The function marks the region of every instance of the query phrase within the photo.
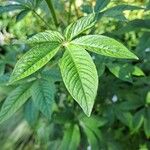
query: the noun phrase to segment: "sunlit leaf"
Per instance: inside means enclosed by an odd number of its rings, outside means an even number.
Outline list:
[[[63,57],[60,62],[60,68],[63,80],[69,92],[72,96],[78,103],[80,105],[87,116],[90,116],[93,106],[97,91],[98,85],[98,77],[95,65],[94,64],[91,57],[90,56],[83,48],[77,46],[69,45]]]
[[[44,44],[40,44],[34,47],[25,54],[23,56],[17,63],[15,67],[11,76],[10,83],[12,83],[19,80],[24,78],[32,74],[38,70],[42,67],[47,63],[48,63],[51,58],[57,53],[59,49],[59,45],[57,44],[52,44],[46,43]]]

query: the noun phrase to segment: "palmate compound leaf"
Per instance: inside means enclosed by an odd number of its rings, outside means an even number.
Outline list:
[[[38,45],[34,47],[30,50],[24,55],[23,56],[17,63],[14,69],[10,79],[10,83],[12,83],[19,80],[24,78],[32,74],[38,70],[46,64],[58,51],[60,47],[60,44],[56,43],[51,44],[49,43],[41,43],[43,44],[38,44]]]
[[[106,56],[117,58],[135,59],[138,59],[138,57],[127,49],[124,45],[113,39],[112,38],[101,35],[87,35],[76,39],[71,42],[72,44],[81,46],[86,49],[92,52]]]
[[[6,120],[14,114],[28,99],[31,96],[30,91],[30,90],[32,83],[30,84],[22,85],[18,87],[14,90],[10,94],[6,99],[1,109],[0,114],[0,123],[1,123]]]
[[[51,117],[52,108],[54,101],[54,97],[55,89],[54,82],[49,80],[44,79],[40,79],[36,81],[33,85],[31,90],[32,96],[32,98],[36,107],[48,118],[50,119]]]
[[[82,48],[78,46],[70,45],[68,45],[65,52],[63,57],[60,62],[60,68],[63,80],[69,92],[72,96],[78,103],[81,107],[87,116],[90,116],[93,106],[97,91],[98,85],[98,77],[96,68],[89,54]]]
[[[83,32],[89,29],[94,25],[96,21],[95,18],[95,14],[93,14],[95,13],[91,14],[81,18],[75,22],[70,24],[66,29],[64,35],[65,33],[65,37],[68,39],[66,40],[70,40],[77,36]]]

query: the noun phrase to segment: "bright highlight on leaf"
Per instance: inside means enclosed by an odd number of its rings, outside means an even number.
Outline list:
[[[70,45],[69,45],[63,57],[60,62],[60,68],[63,80],[68,90],[72,96],[79,104],[87,116],[90,116],[94,103],[95,98],[96,96],[98,85],[98,77],[96,68],[89,54],[82,48],[78,46]]]
[[[40,44],[34,47],[24,55],[23,56],[17,63],[12,74],[10,81],[10,83],[17,81],[26,77],[32,74],[38,70],[46,64],[58,51],[60,47],[58,44],[54,44],[44,43],[45,44]]]
[[[68,39],[66,40],[71,40],[75,37],[82,33],[88,29],[90,29],[95,23],[95,14],[90,14],[90,15],[80,18],[80,19],[73,23],[68,26],[65,31],[65,37]]]
[[[63,37],[59,32],[55,31],[53,31],[47,30],[47,31],[39,33],[30,38],[25,42],[28,44],[36,44],[45,43],[49,43],[49,45],[51,41],[52,45],[54,43],[62,43],[63,39]]]
[[[138,57],[127,49],[124,45],[113,39],[102,35],[85,35],[87,36],[83,36],[72,41],[71,43],[77,45],[81,46],[86,49],[95,53],[100,54],[106,56],[117,58],[121,58],[134,59],[138,59]]]

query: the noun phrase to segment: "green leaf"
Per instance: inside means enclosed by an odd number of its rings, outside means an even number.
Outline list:
[[[131,65],[125,64],[119,63],[121,64],[117,63],[110,63],[108,64],[107,65],[107,66],[111,73],[113,74],[118,78],[124,81],[132,82],[132,76],[131,75],[132,71],[132,67],[129,66]]]
[[[94,12],[99,12],[100,11],[106,7],[110,1],[111,0],[96,0],[96,4],[94,10],[96,11]]]
[[[79,45],[88,50],[98,54],[111,57],[120,58],[134,59],[138,59],[138,57],[136,56],[125,47],[124,45],[113,39],[102,35],[87,35],[76,39],[71,42],[72,43],[76,45]]]
[[[103,12],[102,11],[103,16],[108,17],[110,17],[123,21],[127,20],[124,15],[123,12],[126,10],[139,10],[144,8],[136,6],[130,5],[118,5],[116,6],[115,6],[106,10]]]
[[[63,139],[59,148],[61,150],[77,150],[78,147],[80,142],[80,131],[78,125],[73,125],[75,126],[70,126],[65,132]]]
[[[150,108],[146,108],[148,109],[145,109],[145,113],[144,122],[144,130],[147,137],[150,138]]]
[[[23,5],[15,4],[12,5],[0,6],[0,14],[3,13],[7,12],[12,11],[23,9],[25,8]]]
[[[137,66],[134,66],[134,68],[132,72],[132,75],[137,76],[145,76],[144,72]]]
[[[31,90],[32,96],[32,98],[36,107],[48,118],[51,118],[52,108],[52,107],[54,103],[54,99],[55,89],[54,82],[52,81],[47,80],[43,79],[40,79],[36,81],[33,85]]]
[[[96,136],[92,130],[86,126],[83,126],[83,129],[85,133],[86,134],[90,149],[99,150],[99,145],[98,140]]]
[[[121,35],[125,33],[127,33],[131,31],[138,31],[142,29],[142,28],[145,29],[149,29],[150,23],[150,19],[134,19],[136,20],[131,20],[131,21],[127,23],[128,24],[120,28],[116,31],[115,32],[116,34]],[[145,33],[148,34],[148,32]],[[142,41],[143,40],[139,41],[142,42]],[[146,42],[145,40],[144,42]],[[143,46],[142,44],[141,46]],[[147,38],[146,39],[147,41]]]
[[[95,65],[94,64],[91,57],[90,56],[84,49],[78,46],[69,45],[63,57],[60,62],[60,68],[63,80],[69,92],[72,96],[78,103],[81,107],[87,116],[90,116],[93,106],[97,91],[98,85],[98,77]]]
[[[75,22],[70,24],[66,29],[64,35],[65,33],[65,38],[66,36],[67,40],[70,40],[82,33],[87,30],[91,28],[95,23],[95,14],[92,14],[88,15],[84,17],[81,18]]]
[[[0,114],[0,123],[1,123],[6,120],[14,114],[28,99],[31,95],[30,93],[30,89],[32,84],[27,84],[29,85],[25,84],[27,85],[22,85],[18,87],[10,93],[10,94],[6,99],[1,109]]]
[[[34,47],[24,55],[23,56],[17,63],[14,69],[10,79],[10,83],[12,83],[19,80],[24,78],[32,74],[38,70],[42,67],[47,63],[48,63],[51,58],[58,52],[60,46],[57,44],[52,44],[47,43],[43,44],[40,44]]]
[[[62,43],[63,39],[62,35],[58,32],[56,31],[47,30],[47,31],[39,33],[30,38],[25,42],[28,44],[34,44],[32,45],[43,43],[52,43],[53,45],[54,42],[58,43]]]
[[[133,117],[132,122],[132,133],[137,132],[138,132],[143,123],[144,119],[144,109],[140,109],[142,110],[137,111]]]
[[[146,99],[146,103],[149,104],[150,104],[150,90],[147,94]]]
[[[5,68],[5,64],[4,63],[0,63],[0,76],[4,74]]]
[[[30,11],[29,9],[24,9],[26,10],[22,10],[16,17],[16,21],[18,22],[22,20]]]
[[[25,118],[29,124],[30,126],[34,127],[38,119],[39,113],[39,111],[35,106],[31,98],[30,101],[29,99],[25,105],[24,112],[24,114]]]

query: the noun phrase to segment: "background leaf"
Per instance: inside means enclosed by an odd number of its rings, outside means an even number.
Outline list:
[[[52,108],[52,107],[54,103],[54,99],[55,89],[54,82],[49,80],[43,79],[39,79],[33,84],[31,92],[32,94],[32,98],[36,107],[49,119],[51,118]]]
[[[11,93],[7,98],[4,103],[1,109],[0,114],[0,123],[1,123],[6,120],[14,114],[28,99],[31,96],[30,91],[31,84],[26,84],[28,85],[22,85],[18,87],[13,91]]]

